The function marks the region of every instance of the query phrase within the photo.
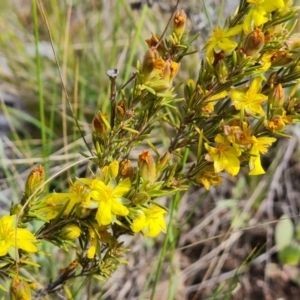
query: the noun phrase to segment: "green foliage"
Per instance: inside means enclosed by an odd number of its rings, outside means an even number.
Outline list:
[[[107,79],[103,79],[104,64],[103,53],[74,47],[76,36],[83,35],[94,46],[94,38],[99,38],[99,32],[106,34],[105,23],[97,18],[95,23],[87,15],[84,27],[72,20],[72,7],[67,5],[66,23],[61,31],[61,10],[54,0],[43,6],[40,1],[33,0],[33,23],[35,47],[35,64],[26,56],[20,75],[10,52],[5,53],[12,63],[11,69],[16,72],[15,80],[24,88],[22,80],[23,72],[28,69],[33,77],[29,90],[39,97],[39,116],[34,116],[31,124],[39,124],[43,158],[47,161],[56,146],[48,144],[62,133],[65,154],[81,151],[84,158],[81,162],[88,162],[90,167],[83,175],[70,174],[69,169],[76,164],[58,166],[69,173],[61,175],[71,184],[68,190],[51,178],[49,169],[39,166],[29,174],[21,200],[15,200],[10,209],[10,216],[0,217],[0,236],[3,248],[0,254],[1,278],[5,281],[11,278],[10,292],[12,298],[21,299],[21,293],[31,300],[31,293],[40,299],[64,286],[64,294],[70,299],[72,292],[66,284],[83,277],[86,283],[94,280],[105,281],[112,276],[121,264],[126,264],[126,254],[129,250],[120,239],[124,236],[132,236],[139,233],[146,238],[155,238],[162,232],[167,232],[158,263],[151,298],[154,298],[162,270],[162,263],[170,244],[173,257],[180,230],[175,230],[172,223],[178,210],[182,191],[187,191],[192,185],[203,186],[208,190],[221,184],[225,173],[234,177],[247,167],[250,176],[265,174],[261,158],[279,137],[287,137],[286,126],[299,121],[299,99],[297,91],[300,74],[299,36],[293,33],[298,8],[288,2],[267,0],[263,2],[241,1],[235,13],[227,19],[224,26],[215,27],[204,47],[206,56],[199,61],[200,68],[196,77],[183,82],[173,83],[196,51],[192,48],[198,34],[191,37],[186,29],[186,15],[184,11],[174,11],[163,34],[152,33],[146,41],[148,47],[141,62],[136,62],[136,71],[130,76],[131,66],[139,46],[147,10],[145,6],[127,54],[129,60],[121,70],[106,68]],[[32,276],[25,276],[33,267],[40,269],[32,253],[51,256],[52,248],[74,253],[52,282],[40,282]],[[292,222],[284,217],[277,225],[275,236],[282,264],[296,264],[299,260],[299,248],[293,241],[294,234]],[[240,228],[249,215],[237,209],[237,199],[219,203],[233,212],[231,228]],[[111,62],[116,63],[116,55],[122,50],[117,47],[115,31],[121,28],[121,2],[117,0],[114,27],[111,33],[113,42]],[[43,60],[40,47],[44,39],[49,39],[54,51],[54,57]],[[86,112],[80,105],[80,99],[85,99],[85,105],[97,102],[97,108]],[[159,197],[175,195],[170,205],[161,205]],[[236,274],[225,297],[231,295],[240,274]],[[239,198],[244,183],[241,179],[233,195]],[[86,118],[92,119],[92,130],[80,122]],[[57,95],[61,95],[62,115],[56,107]],[[68,147],[81,136],[84,143],[73,148]],[[48,69],[56,72],[49,77],[42,71]],[[99,91],[99,85],[109,87],[109,92]],[[39,285],[36,291],[30,292],[31,285]],[[169,212],[170,221],[168,226],[164,218]],[[126,15],[132,14],[124,1]],[[84,30],[94,32],[91,39]],[[20,43],[20,52],[25,53],[24,45]],[[12,40],[16,40],[16,32],[11,32]],[[50,193],[48,184],[56,187]],[[80,8],[82,4],[76,3],[73,9]],[[91,133],[91,142],[86,137],[86,133]],[[71,121],[70,115],[75,118],[75,126]],[[2,37],[2,45],[9,42]],[[68,114],[67,103],[71,107]],[[63,124],[57,127],[55,122]],[[71,160],[66,156],[67,163]]]

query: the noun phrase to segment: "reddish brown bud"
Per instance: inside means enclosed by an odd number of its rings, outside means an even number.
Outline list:
[[[173,27],[173,31],[179,40],[180,40],[184,32],[186,24],[186,15],[184,11],[182,10],[183,11],[178,11],[175,13]]]
[[[10,288],[10,299],[15,300],[30,300],[31,298],[31,291],[29,286],[27,282],[23,280],[22,280],[16,275],[12,280]]]
[[[121,174],[122,178],[126,178],[129,177],[132,181],[134,174],[134,170],[132,166],[130,161],[129,160],[125,160],[120,163],[120,176]]]
[[[138,163],[140,171],[140,174],[143,179],[145,182],[149,182],[151,184],[155,181],[156,175],[156,168],[154,160],[149,151],[144,151],[139,155],[138,159]]]
[[[95,116],[93,120],[93,124],[94,130],[97,134],[101,136],[105,136],[107,131],[107,126],[105,122],[104,121],[105,115],[104,117],[100,112],[100,110]]]
[[[293,59],[288,52],[289,51],[281,50],[277,50],[272,56],[270,60],[272,64],[273,67],[278,66],[283,66],[289,64]]]
[[[27,179],[25,186],[25,191],[26,197],[30,197],[44,182],[45,177],[45,173],[44,169],[42,165],[40,165],[40,166],[32,170]],[[39,191],[42,192],[42,189]]]
[[[267,122],[267,126],[266,127],[273,132],[279,132],[284,130],[285,128],[285,124],[281,116],[276,116],[271,119],[271,120]]]
[[[124,117],[126,111],[125,104],[124,100],[122,100],[118,103],[117,108],[116,115],[119,121],[121,121],[125,118]]]
[[[174,77],[177,75],[179,68],[180,65],[177,63],[169,59],[166,62],[165,66],[163,70],[162,78],[168,82],[171,83]]]
[[[143,74],[145,77],[149,77],[154,68],[163,70],[165,64],[163,60],[161,59],[159,54],[156,48],[152,47],[145,53],[142,65],[142,70]]]
[[[269,96],[269,102],[272,106],[274,108],[282,107],[283,104],[285,99],[285,94],[281,84],[277,84],[271,92]]]
[[[243,49],[245,54],[248,56],[253,56],[259,52],[263,47],[265,43],[265,39],[264,34],[261,30],[257,28],[252,32],[247,35],[245,40],[244,43]]]

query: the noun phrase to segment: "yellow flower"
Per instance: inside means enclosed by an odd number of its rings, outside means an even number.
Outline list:
[[[248,34],[249,33],[255,28],[253,27],[258,27],[268,22],[269,18],[268,14],[279,9],[284,7],[285,5],[284,0],[247,0],[247,2],[253,5],[253,6],[248,13],[244,21],[243,28],[244,32]]]
[[[236,109],[244,111],[249,114],[254,114],[256,113],[263,116],[265,115],[263,108],[261,106],[268,98],[266,95],[259,93],[263,79],[262,77],[256,77],[252,82],[249,88],[246,92],[242,89],[235,89],[231,90],[230,95],[233,103]]]
[[[265,173],[265,172],[261,165],[260,154],[260,153],[264,154],[267,153],[268,149],[266,149],[276,141],[276,138],[268,137],[257,137],[257,138],[253,136],[254,143],[250,151],[251,156],[249,162],[249,166],[250,170],[249,175],[260,175]]]
[[[231,146],[230,145],[229,141],[225,140],[225,138],[219,134],[215,137],[215,141],[217,144],[217,148],[211,147],[205,142],[205,148],[207,149],[208,153],[205,158],[209,161],[214,161],[214,169],[216,173],[226,170],[230,174],[234,176],[239,172],[240,168],[240,162],[238,158],[241,154],[241,151]]]
[[[215,173],[213,167],[210,165],[202,170],[198,173],[197,173],[195,177],[195,181],[198,183],[202,183],[206,189],[208,191],[211,185],[216,186],[220,185],[222,182],[222,178]]]
[[[144,236],[152,237],[156,237],[161,231],[166,231],[166,225],[164,217],[164,214],[166,214],[166,211],[158,206],[154,205],[148,208],[142,208],[141,213],[133,222],[131,226],[132,231],[136,233],[141,231],[142,232]]]
[[[261,58],[260,57],[260,62],[262,66],[263,67],[259,68],[259,71],[264,72],[268,70],[269,68],[274,67],[283,66],[291,62],[293,59],[288,51],[284,50],[269,50],[265,52],[264,52]]]
[[[238,126],[231,126],[225,125],[223,128],[224,132],[229,140],[235,148],[239,149],[246,150],[251,148],[254,141],[253,142],[253,137],[251,134],[251,129],[246,122],[242,122],[242,127]]]
[[[218,27],[216,27],[212,35],[209,39],[205,47],[206,51],[206,55],[208,59],[212,62],[213,62],[214,58],[214,50],[218,52],[222,50],[227,53],[231,52],[236,48],[237,44],[238,43],[234,42],[230,39],[228,38],[231,38],[238,34],[242,31],[242,25],[237,25],[237,26],[227,29],[221,29]]]
[[[122,197],[125,194],[129,191],[131,187],[131,183],[129,178],[122,181],[115,187],[115,182],[112,178],[108,184],[108,185],[101,181],[96,179],[92,180],[90,184],[91,191],[89,195],[92,203],[87,202],[85,207],[94,208],[94,202],[98,202],[98,208],[96,216],[96,219],[99,225],[107,225],[113,222],[113,218],[117,215],[124,216],[128,215],[129,211],[128,208],[121,203]]]
[[[284,130],[286,124],[292,124],[293,122],[293,121],[290,117],[286,116],[286,111],[283,110],[282,114],[274,116],[270,121],[266,121],[266,126],[270,131],[275,132],[279,132]]]
[[[16,214],[11,216],[4,216],[0,218],[0,256],[3,256],[7,254],[11,247],[19,248],[27,252],[36,252],[37,250],[36,246],[32,243],[36,240],[34,235],[28,230],[23,228],[16,228]]]
[[[78,179],[73,185],[69,193],[53,193],[49,195],[42,199],[38,205],[36,212],[38,214],[40,214],[49,221],[55,218],[64,206],[68,200],[69,202],[63,213],[64,217],[65,216],[69,215],[73,208],[77,203],[80,203],[87,197],[86,188]]]

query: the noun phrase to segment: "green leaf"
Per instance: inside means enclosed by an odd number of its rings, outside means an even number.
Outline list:
[[[288,245],[279,251],[278,256],[279,259],[282,264],[294,265],[298,264],[300,257],[300,249],[298,245]]]
[[[164,190],[152,190],[148,192],[149,196],[152,197],[160,197],[173,194],[178,190],[175,187],[174,189]]]
[[[275,240],[277,247],[279,251],[284,248],[290,245],[293,239],[294,233],[294,227],[292,222],[287,215],[283,215],[280,220],[277,224],[275,230]]]

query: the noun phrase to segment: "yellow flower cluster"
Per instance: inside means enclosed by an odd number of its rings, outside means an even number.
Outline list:
[[[36,207],[35,213],[49,221],[54,219],[59,215],[67,217],[73,215],[79,218],[84,218],[87,214],[90,220],[90,216],[95,211],[95,216],[98,226],[106,226],[115,223],[118,217],[126,217],[130,224],[134,220],[131,226],[133,231],[137,232],[141,231],[144,235],[153,237],[157,235],[166,228],[163,216],[166,210],[154,205],[147,207],[132,205],[131,201],[124,197],[131,189],[132,185],[129,177],[117,182],[117,178],[119,174],[119,162],[113,161],[110,165],[103,168],[98,178],[91,179],[85,178],[80,178],[75,181],[69,193],[52,193],[40,201]],[[143,153],[140,155],[149,160],[153,160],[150,156]],[[147,174],[147,168],[145,165],[144,169]],[[150,166],[153,168],[154,161]],[[95,243],[94,239],[91,244]],[[135,220],[132,216],[136,216]],[[95,234],[89,233],[93,236]]]

